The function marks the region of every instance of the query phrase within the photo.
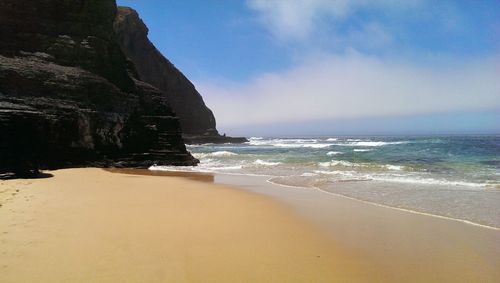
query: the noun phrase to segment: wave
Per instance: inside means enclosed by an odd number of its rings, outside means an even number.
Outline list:
[[[372,149],[353,149],[354,152],[368,152],[374,150]]]
[[[195,167],[191,166],[160,166],[154,165],[148,168],[149,170],[158,171],[182,172],[200,172],[213,173],[219,171],[239,170],[243,168],[243,166],[241,165],[227,166],[218,166],[218,164],[203,164],[205,165]]]
[[[284,139],[284,141],[295,143],[314,143],[318,141],[317,139]]]
[[[275,147],[288,148],[315,148],[317,149],[330,147],[332,145],[330,144],[311,143],[294,144],[284,143],[276,143],[278,144],[273,144],[271,145]]]
[[[233,156],[238,154],[233,152],[227,151],[218,151],[217,152],[213,152],[212,151],[211,156],[219,157],[220,156]]]
[[[331,151],[329,152],[325,155],[331,156],[340,154],[344,154],[341,152]]]
[[[251,145],[255,146],[268,145],[269,143],[270,142],[259,140],[249,140],[249,141],[245,143]]]
[[[203,169],[212,170],[238,170],[243,168],[243,166],[241,165],[237,165],[233,166],[229,166],[213,167],[206,167]]]
[[[259,159],[257,159],[257,160],[253,162],[253,164],[267,166],[275,166],[281,164],[281,162],[274,162],[266,161]]]
[[[342,143],[338,143],[334,145],[343,146],[356,146],[375,147],[388,145],[392,145],[405,144],[410,142],[408,141],[387,142],[378,141],[354,141],[356,142]]]
[[[307,145],[316,144],[317,144],[318,140],[316,139],[266,139],[256,138],[252,139],[252,137],[246,144],[252,145],[255,146],[267,146],[288,147],[310,147]]]
[[[402,166],[396,165],[386,164],[388,165],[384,165],[384,167],[390,170],[401,171],[406,167]]]
[[[332,171],[318,170],[313,171],[318,174],[329,175],[338,175],[352,177],[356,174],[356,171]]]
[[[347,139],[344,143],[344,141],[337,143],[318,143],[318,139],[272,139],[254,138],[250,138],[247,144],[257,146],[270,146],[292,148],[308,147],[313,148],[324,148],[328,147],[332,145],[343,146],[351,146],[374,147],[387,145],[391,145],[404,144],[410,141],[397,141],[393,142],[373,141],[369,141],[358,139]],[[325,142],[331,142],[338,141],[338,138],[328,138]]]
[[[163,171],[182,172],[192,172],[194,167],[190,166],[165,166],[153,165],[149,167],[148,170],[157,171]]]
[[[422,178],[406,176],[407,177],[385,176],[372,176],[370,177],[372,180],[390,182],[407,183],[411,184],[432,185],[454,186],[473,187],[486,187],[488,184],[479,183],[475,183],[463,181],[455,181],[438,179],[430,178]]]
[[[306,172],[304,173],[303,173],[299,176],[304,177],[313,177],[319,175],[316,173]]]
[[[196,158],[201,159],[199,158],[216,157],[221,157],[234,156],[239,154],[233,152],[227,151],[215,151],[217,152],[205,153],[193,153],[192,155]]]
[[[333,175],[341,177],[347,177],[351,180],[355,180],[359,181],[362,180],[369,181],[367,180],[378,181],[396,183],[401,183],[421,185],[435,185],[453,187],[461,186],[462,187],[466,187],[483,188],[488,187],[488,184],[480,183],[476,183],[464,181],[458,181],[439,179],[397,174],[385,174],[363,173],[355,171],[339,170],[334,170],[330,171],[324,170],[315,170],[314,173],[325,175]],[[392,168],[397,171],[403,170],[402,166],[384,165]],[[339,179],[335,178],[334,181],[346,181],[343,179]]]
[[[422,185],[428,185],[452,187],[463,187],[484,189],[495,185],[484,183],[478,183],[459,180],[449,180],[418,176],[405,174],[362,172],[351,170],[357,167],[364,166],[366,164],[359,164],[345,161],[318,162],[318,166],[325,168],[329,168],[339,166],[353,168],[350,170],[315,170],[311,172],[305,172],[300,175],[302,177],[314,177],[318,175],[325,175],[332,176],[334,182],[337,181],[374,181],[409,184]],[[149,170],[171,171],[192,172],[223,172],[243,169],[247,166],[230,164],[224,164],[212,159],[205,159],[200,165],[195,167],[191,166],[151,166]],[[281,162],[272,162],[260,160],[256,160],[252,164],[264,166],[278,166]],[[378,166],[394,171],[402,171],[406,167],[387,164]],[[244,175],[249,175],[244,172],[240,172]]]
[[[363,165],[355,163],[353,163],[348,161],[336,160],[332,160],[334,161],[326,162],[320,162],[317,164],[321,167],[332,167],[336,166],[353,167],[358,167]]]
[[[341,160],[333,160],[329,162],[320,162],[317,164],[321,167],[334,167],[338,166],[347,167],[361,167],[381,169],[386,169],[394,171],[403,171],[405,168],[405,166],[396,165],[388,164],[383,165],[379,164],[359,163],[355,163],[347,161]]]

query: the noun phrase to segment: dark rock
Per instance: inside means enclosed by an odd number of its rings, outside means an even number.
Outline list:
[[[114,0],[12,0],[1,0],[0,15],[1,26],[0,31],[0,53],[7,56],[19,55],[20,52],[34,52],[45,53],[46,58],[52,58],[55,63],[66,66],[79,66],[107,79],[121,89],[129,89],[133,88],[133,83],[125,67],[126,59],[115,39],[113,28],[113,22],[117,9],[116,4]]]
[[[173,110],[179,117],[184,138],[187,143],[202,143],[207,142],[214,143],[237,142],[243,142],[248,141],[244,138],[232,138],[219,135],[216,126],[216,121],[212,112],[205,104],[200,94],[195,87],[170,61],[163,56],[148,39],[148,29],[135,10],[127,7],[118,7],[118,12],[114,24],[114,29],[117,35],[119,44],[126,55],[134,64],[140,79],[160,89],[165,95]]]
[[[137,79],[133,65],[127,59],[116,42],[112,26],[116,11],[115,0],[23,0],[0,0],[0,172],[14,172],[20,175],[34,173],[39,169],[50,169],[80,166],[110,166],[147,167],[153,164],[166,165],[193,165],[198,162],[186,150],[181,134],[179,121],[170,107],[164,94],[154,87]]]

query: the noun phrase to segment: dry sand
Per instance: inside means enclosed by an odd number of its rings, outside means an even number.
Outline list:
[[[267,197],[201,181],[210,181],[210,177],[194,180],[178,177],[162,177],[115,174],[99,169],[69,169],[50,172],[54,177],[32,180],[0,180],[0,282],[259,282],[375,282],[367,279],[370,273],[369,264],[360,260],[356,260],[286,206]]]

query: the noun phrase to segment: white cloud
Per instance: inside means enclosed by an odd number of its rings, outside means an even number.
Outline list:
[[[317,21],[324,15],[331,15],[337,17],[341,17],[345,15],[349,6],[346,1],[310,0],[312,1],[287,1],[273,0],[269,1],[263,0],[252,0],[248,2],[249,6],[260,14],[260,18],[271,30],[277,36],[282,37],[303,38],[309,35],[314,28]]]
[[[306,62],[285,72],[265,74],[250,82],[241,84],[231,83],[218,84],[198,82],[197,84],[207,103],[214,111],[220,126],[226,127],[286,122],[407,115],[459,111],[471,111],[500,109],[500,85],[498,78],[499,57],[487,58],[458,63],[443,63],[423,64],[388,61],[352,52],[344,55],[331,55]]]
[[[315,30],[323,29],[324,19],[328,19],[339,22],[346,20],[351,15],[359,9],[368,8],[376,8],[385,10],[386,12],[401,11],[409,11],[419,6],[425,0],[407,0],[403,1],[397,0],[247,0],[248,6],[255,11],[256,11],[261,22],[277,37],[281,39],[288,39],[301,40],[306,39],[315,33]]]
[[[424,19],[443,26],[441,14],[446,15],[445,20],[458,13],[446,5],[437,8],[430,0],[248,0],[249,7],[255,11],[260,20],[276,37],[293,46],[298,46],[300,62],[287,71],[263,74],[246,83],[204,81],[196,83],[208,106],[214,111],[220,128],[225,128],[293,122],[324,121],[378,117],[400,116],[467,111],[500,110],[500,84],[497,79],[500,56],[476,59],[467,59],[449,54],[447,59],[416,61],[414,56],[404,61],[391,51],[385,59],[356,52],[351,50],[394,50],[386,47],[398,44],[398,31],[407,32],[403,29],[387,28],[389,24],[413,17],[420,21]],[[366,17],[351,21],[359,10],[380,11],[385,16],[394,18],[390,21],[383,21],[377,17]],[[454,26],[460,26],[459,18],[455,17]],[[306,48],[300,44],[310,44]]]

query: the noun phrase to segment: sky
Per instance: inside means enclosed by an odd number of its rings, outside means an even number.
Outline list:
[[[149,38],[161,52],[191,80],[215,114],[219,131],[232,135],[249,135],[412,134],[500,133],[500,0],[240,0],[117,0],[118,4],[136,9],[149,29]]]

